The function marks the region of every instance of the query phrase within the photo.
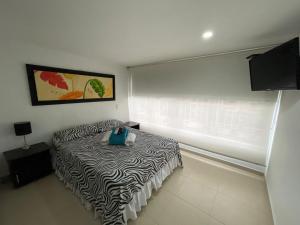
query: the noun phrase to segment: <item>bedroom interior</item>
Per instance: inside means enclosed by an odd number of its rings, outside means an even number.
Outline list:
[[[49,225],[88,224],[151,225],[300,225],[299,211],[300,189],[298,138],[300,133],[299,113],[300,109],[300,69],[299,42],[300,2],[296,0],[237,1],[230,0],[225,3],[204,0],[120,1],[21,0],[0,0],[0,102],[0,225]]]

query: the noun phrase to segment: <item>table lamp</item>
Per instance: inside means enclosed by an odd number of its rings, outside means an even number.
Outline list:
[[[27,144],[26,139],[26,135],[32,133],[31,125],[32,124],[28,121],[24,122],[20,122],[14,123],[14,127],[16,136],[24,136],[24,146],[21,148],[25,149],[29,149],[30,147],[31,146]]]

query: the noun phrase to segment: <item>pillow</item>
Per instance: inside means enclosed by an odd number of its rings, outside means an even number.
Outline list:
[[[128,129],[123,127],[124,128],[115,128],[113,129],[109,139],[109,144],[112,145],[124,145],[128,134]]]
[[[104,145],[108,144],[109,142],[110,137],[112,133],[112,131],[109,131],[105,132],[101,140],[101,144]]]
[[[106,120],[94,123],[95,124],[91,124],[97,127],[98,132],[108,131],[112,129],[113,128],[124,126],[122,125],[125,124],[121,121],[112,119],[113,120]]]
[[[79,138],[84,137],[101,132],[110,130],[115,127],[119,127],[123,125],[123,122],[116,120],[106,120],[91,124],[86,124],[62,130],[55,132],[53,138],[53,143],[56,147],[60,144],[65,142],[74,140]]]
[[[93,134],[95,134],[99,132],[97,126],[96,128],[95,124],[87,124],[86,127],[86,131],[88,135]]]
[[[130,146],[134,144],[135,143],[136,135],[137,134],[132,133],[128,133],[127,137],[125,141],[125,145],[128,146]]]
[[[74,127],[55,132],[54,135],[54,139],[55,143],[60,142],[64,142],[73,140],[90,135],[96,131],[96,127],[92,125],[80,125],[75,127]]]

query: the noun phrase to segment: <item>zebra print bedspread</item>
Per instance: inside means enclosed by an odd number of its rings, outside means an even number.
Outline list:
[[[114,224],[125,224],[123,216],[124,206],[130,202],[134,193],[138,192],[142,186],[173,158],[177,157],[182,165],[181,155],[177,141],[150,134],[129,128],[129,131],[137,135],[135,146],[101,145],[100,142],[104,133],[93,134],[73,140],[58,144],[56,144],[57,151],[56,156],[56,172],[84,199],[92,205],[97,213],[102,215],[103,225]]]

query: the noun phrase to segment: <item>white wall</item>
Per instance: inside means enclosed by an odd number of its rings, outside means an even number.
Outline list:
[[[142,126],[145,130],[158,133],[178,139],[180,142],[200,148],[265,166],[268,138],[277,92],[251,92],[249,66],[246,57],[252,54],[268,51],[265,49],[260,50],[205,57],[191,60],[148,65],[131,68],[132,75],[132,97],[130,101],[131,108],[130,113],[131,119],[142,122]]]
[[[300,211],[300,152],[300,91],[284,91],[283,93],[276,131],[271,156],[269,167],[266,175],[266,179],[275,223],[275,225],[300,225],[300,219],[299,215]]]
[[[26,43],[5,40],[1,40],[0,45],[0,143],[0,177],[7,174],[7,167],[1,152],[23,145],[23,138],[15,136],[13,127],[13,123],[19,121],[31,121],[33,133],[27,136],[29,144],[44,141],[50,141],[53,132],[60,129],[80,124],[103,120],[103,119],[114,118],[126,121],[128,118],[128,72],[126,68],[114,65],[108,62],[86,58],[57,50],[49,49],[36,46]],[[85,103],[39,106],[31,106],[30,94],[25,66],[25,63],[29,63],[50,66],[104,73],[116,74],[116,101]]]

